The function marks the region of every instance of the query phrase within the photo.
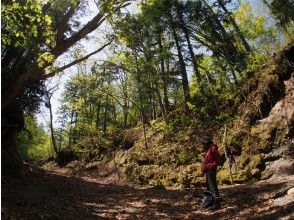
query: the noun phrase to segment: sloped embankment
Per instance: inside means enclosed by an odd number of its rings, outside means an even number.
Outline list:
[[[184,112],[176,112],[175,115],[169,115],[168,118],[162,119],[162,118],[152,122],[146,129],[146,144],[142,127],[133,128],[126,133],[124,137],[127,141],[133,144],[126,144],[131,148],[118,151],[115,157],[115,162],[121,175],[134,183],[159,187],[173,187],[188,188],[195,187],[204,182],[203,176],[200,170],[200,164],[201,160],[200,156],[201,150],[201,146],[195,145],[195,143],[200,143],[199,137],[205,133],[216,133],[213,130],[203,131],[204,126],[201,122]],[[186,124],[188,120],[190,123]]]
[[[236,104],[238,111],[233,121],[228,126],[226,138],[226,146],[235,156],[237,163],[237,169],[233,170],[232,176],[234,181],[241,183],[253,179],[265,179],[275,174],[284,174],[289,175],[294,174],[294,55],[294,44],[270,59],[268,63],[260,67],[259,71],[252,73],[242,89],[242,96]],[[204,178],[200,170],[201,154],[200,138],[204,135],[211,134],[219,145],[224,160],[224,148],[222,144],[224,129],[222,124],[200,120],[197,115],[189,114],[183,110],[179,109],[172,112],[165,118],[160,118],[155,121],[151,121],[150,125],[145,128],[146,140],[143,127],[139,126],[126,131],[114,138],[114,142],[117,142],[115,152],[111,152],[111,156],[98,163],[93,163],[82,170],[88,172],[92,171],[98,175],[98,170],[106,171],[100,175],[105,176],[116,173],[122,178],[126,179],[138,184],[149,185],[160,187],[169,187],[192,188],[204,184]],[[227,162],[223,163],[218,173],[218,178],[221,183],[230,183],[230,178]]]
[[[266,179],[273,175],[290,175],[294,174],[294,44],[286,48],[280,53],[276,55],[265,65],[261,67],[259,71],[252,75],[246,84],[243,88],[243,92],[244,98],[238,109],[238,115],[229,128],[228,137],[228,146],[234,153],[238,155],[239,165],[238,163],[239,170],[234,177],[240,181],[245,181],[252,178],[261,179]],[[229,180],[228,172],[223,169],[218,175],[225,181]]]
[[[253,179],[265,179],[275,174],[294,174],[294,142],[293,138],[294,126],[294,45],[286,48],[280,53],[271,58],[268,63],[260,67],[258,72],[252,73],[242,89],[242,98],[238,105],[237,115],[228,128],[227,143],[226,147],[234,153],[237,161],[237,168],[233,173],[234,182],[243,182]],[[115,161],[122,175],[136,183],[167,187],[171,186],[184,187],[195,187],[201,185],[204,181],[200,168],[201,157],[200,159],[201,148],[195,144],[200,142],[198,138],[205,134],[215,134],[217,141],[221,146],[223,129],[219,129],[213,124],[214,130],[204,132],[203,127],[210,127],[195,118],[188,119],[184,112],[178,112],[176,117],[170,117],[175,120],[189,121],[189,125],[182,125],[178,121],[174,124],[185,130],[168,127],[174,122],[166,124],[166,120],[158,120],[146,129],[148,146],[144,146],[144,139],[142,129],[130,131],[127,139],[132,141],[132,147],[126,151],[121,151],[116,154]],[[218,172],[218,179],[224,183],[230,183],[230,178],[226,162]],[[219,150],[224,153],[223,145]],[[178,119],[179,115],[184,118]]]

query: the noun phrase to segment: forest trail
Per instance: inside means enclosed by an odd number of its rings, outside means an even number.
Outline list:
[[[207,211],[200,207],[200,199],[204,190],[203,188],[197,189],[177,190],[136,186],[130,183],[118,180],[114,175],[107,178],[96,178],[88,176],[77,177],[68,175],[67,170],[58,168],[49,170],[41,169],[35,167],[31,167],[24,174],[21,180],[2,178],[2,206],[1,213],[2,219],[290,219],[294,217],[294,196],[287,195],[288,189],[294,186],[294,176],[289,176],[285,178],[277,178],[252,184],[246,184],[220,187],[220,194],[223,199],[220,209],[215,211]]]

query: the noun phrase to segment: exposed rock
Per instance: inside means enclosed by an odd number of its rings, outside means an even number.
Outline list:
[[[291,138],[292,137],[294,136],[294,85],[294,73],[293,71],[291,78],[287,81],[285,81],[285,84],[287,96],[285,97],[284,102],[285,113],[288,127],[288,134]]]
[[[231,149],[235,146],[241,146],[242,150],[240,158],[240,169],[245,170],[249,170],[254,178],[260,175],[262,179],[266,179],[274,175],[290,175],[294,174],[294,104],[294,74],[293,57],[294,45],[287,48],[261,68],[259,72],[252,74],[247,82],[242,89],[247,98],[241,102],[238,109],[239,115],[233,123],[229,131],[231,135],[230,140],[228,144]],[[253,163],[254,155],[260,155],[260,159]],[[262,171],[261,176],[258,170]]]
[[[285,206],[293,202],[294,202],[294,197],[289,195],[286,195],[286,196],[278,198],[273,200],[272,205],[275,206]]]
[[[294,196],[294,187],[292,188],[287,191],[287,195],[292,196]]]
[[[293,175],[294,173],[294,160],[281,158],[281,159],[271,162],[270,162],[266,164],[267,166],[263,173],[262,174],[263,179],[265,179],[269,177],[274,174],[275,175]]]

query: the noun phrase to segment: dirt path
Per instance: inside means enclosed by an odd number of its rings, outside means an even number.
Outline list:
[[[85,176],[79,177],[69,176],[66,171],[61,169],[51,170],[52,171],[33,168],[24,175],[21,180],[2,178],[2,206],[1,213],[2,219],[153,219],[271,219],[289,219],[294,218],[294,197],[287,196],[287,189],[294,186],[294,180],[293,176],[273,181],[266,181],[250,185],[237,185],[226,187],[221,187],[220,192],[223,199],[222,204],[222,208],[216,211],[207,211],[201,208],[199,199],[204,189],[190,190],[178,190],[162,189],[146,187],[140,187],[124,182],[118,182],[116,178],[111,178],[97,179]]]

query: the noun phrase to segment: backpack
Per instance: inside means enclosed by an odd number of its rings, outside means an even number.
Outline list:
[[[203,197],[201,206],[204,208],[207,208],[213,205],[214,203],[214,199],[213,195],[209,192],[206,192],[204,197]]]

